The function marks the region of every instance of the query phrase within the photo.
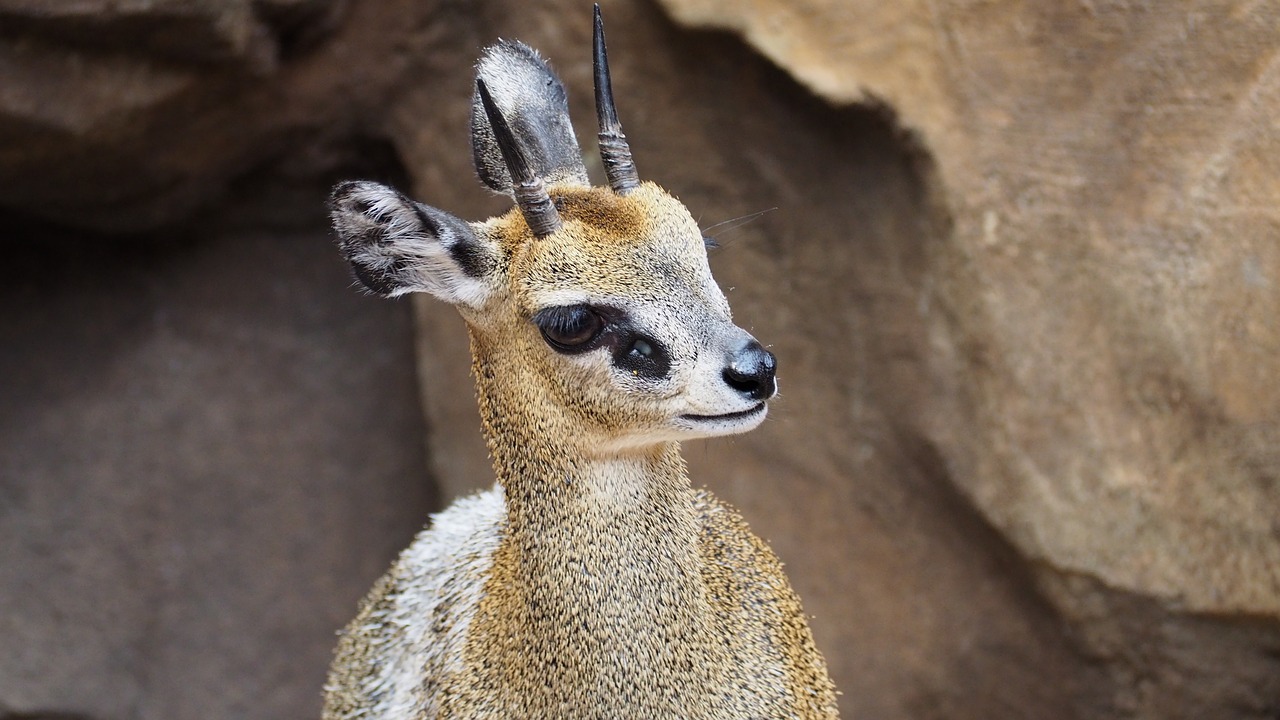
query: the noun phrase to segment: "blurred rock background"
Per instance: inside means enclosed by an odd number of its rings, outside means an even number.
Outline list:
[[[704,225],[777,208],[719,238],[711,263],[742,320],[781,356],[782,395],[761,431],[687,448],[695,477],[735,504],[786,561],[852,718],[1280,718],[1280,6],[1269,2],[758,0],[605,1],[619,107],[641,171],[682,198]],[[322,198],[335,178],[370,177],[400,184],[423,200],[473,219],[506,209],[475,182],[466,135],[472,61],[496,37],[518,37],[543,50],[565,79],[589,166],[598,169],[590,95],[589,3],[435,0],[0,0],[0,301],[0,719],[315,718],[334,631],[429,512],[489,476],[472,401],[461,322],[448,307],[360,296],[328,241]]]

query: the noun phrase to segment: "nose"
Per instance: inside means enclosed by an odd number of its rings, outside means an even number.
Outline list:
[[[723,372],[723,377],[726,383],[752,400],[765,400],[776,394],[776,359],[774,355],[759,344],[756,340],[752,339],[732,356],[728,365]]]

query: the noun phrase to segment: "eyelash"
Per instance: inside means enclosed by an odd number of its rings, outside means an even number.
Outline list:
[[[606,331],[608,324],[600,312],[586,305],[575,305],[545,308],[537,312],[532,319],[539,328],[545,341],[554,349],[563,353],[574,353],[586,351],[596,346],[598,340]]]

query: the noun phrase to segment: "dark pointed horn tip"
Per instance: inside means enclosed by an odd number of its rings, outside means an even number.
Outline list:
[[[593,63],[595,95],[600,132],[619,134],[621,130],[616,111],[611,84],[601,10],[599,4],[595,4],[593,15]]]
[[[513,183],[529,182],[535,179],[526,158],[509,125],[494,101],[483,79],[477,78],[476,82],[477,92],[495,138],[512,178]]]
[[[622,131],[613,96],[601,11],[597,3],[594,10],[593,47],[593,64],[596,106],[599,129],[598,136],[602,162],[611,187],[615,192],[624,195],[638,187],[640,183],[628,143]]]

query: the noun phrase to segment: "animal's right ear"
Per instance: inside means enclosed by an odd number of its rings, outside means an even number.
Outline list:
[[[393,297],[410,292],[425,291],[447,302],[480,308],[491,294],[498,265],[498,251],[488,239],[477,236],[468,223],[448,213],[413,201],[390,187],[367,181],[347,181],[335,186],[329,200],[330,215],[339,246],[361,283],[377,294]]]

